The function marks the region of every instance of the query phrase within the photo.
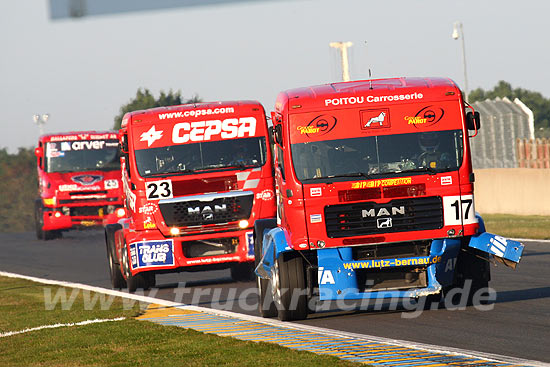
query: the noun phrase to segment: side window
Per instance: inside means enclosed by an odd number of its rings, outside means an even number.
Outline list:
[[[43,155],[44,157],[43,153],[41,157],[40,155],[39,161],[39,165],[41,169],[44,169],[44,165],[43,162],[44,164]],[[43,143],[41,142],[39,142],[39,147],[43,149]]]
[[[278,166],[281,172],[282,179],[285,180],[284,158],[283,152],[284,153],[283,149],[278,145],[276,145],[277,150],[277,154]]]

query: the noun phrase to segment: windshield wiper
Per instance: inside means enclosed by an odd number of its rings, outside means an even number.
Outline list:
[[[318,177],[321,178],[327,178],[346,177],[358,177],[371,178],[373,175],[367,173],[361,172],[349,172],[351,173],[338,174],[334,175],[330,175],[322,177]]]
[[[255,164],[251,164],[237,163],[238,164],[233,164],[222,167],[225,168],[238,168],[242,170],[249,168],[257,167],[259,166]]]
[[[146,174],[142,175],[142,177],[153,177],[157,176],[174,175],[189,173],[192,173],[196,171],[197,170],[191,169],[182,169],[184,170],[171,171],[161,172]]]
[[[399,173],[418,172],[427,172],[433,175],[439,172],[443,172],[430,167],[420,167],[418,168],[410,169],[399,171],[393,172],[395,173]]]

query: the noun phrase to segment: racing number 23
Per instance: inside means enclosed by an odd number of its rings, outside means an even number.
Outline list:
[[[171,180],[161,180],[159,181],[148,182],[146,185],[146,194],[148,200],[155,200],[173,198],[173,193]]]
[[[478,222],[475,215],[473,195],[465,195],[463,196],[452,196],[444,197],[444,217],[445,225],[469,224]]]

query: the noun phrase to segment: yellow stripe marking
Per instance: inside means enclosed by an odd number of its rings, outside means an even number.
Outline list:
[[[172,307],[169,307],[156,304],[150,304],[144,312],[145,313],[135,318],[139,320],[150,318],[158,318],[178,315],[198,314],[198,311],[183,310]]]

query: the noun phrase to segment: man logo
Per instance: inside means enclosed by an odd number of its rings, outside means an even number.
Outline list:
[[[377,221],[377,228],[381,229],[386,228],[391,228],[392,226],[392,218],[378,218]]]
[[[404,206],[400,206],[398,207],[393,207],[389,208],[381,207],[376,211],[375,208],[368,209],[363,209],[362,212],[362,216],[363,218],[372,217],[391,216],[400,215],[405,215],[405,208]],[[391,209],[391,214],[390,212]]]
[[[213,210],[211,206],[197,207],[194,208],[190,207],[188,209],[188,215],[202,215],[204,221],[205,220],[214,220],[214,213],[219,213],[226,212],[227,210],[227,205],[225,204],[219,205],[215,204]]]

